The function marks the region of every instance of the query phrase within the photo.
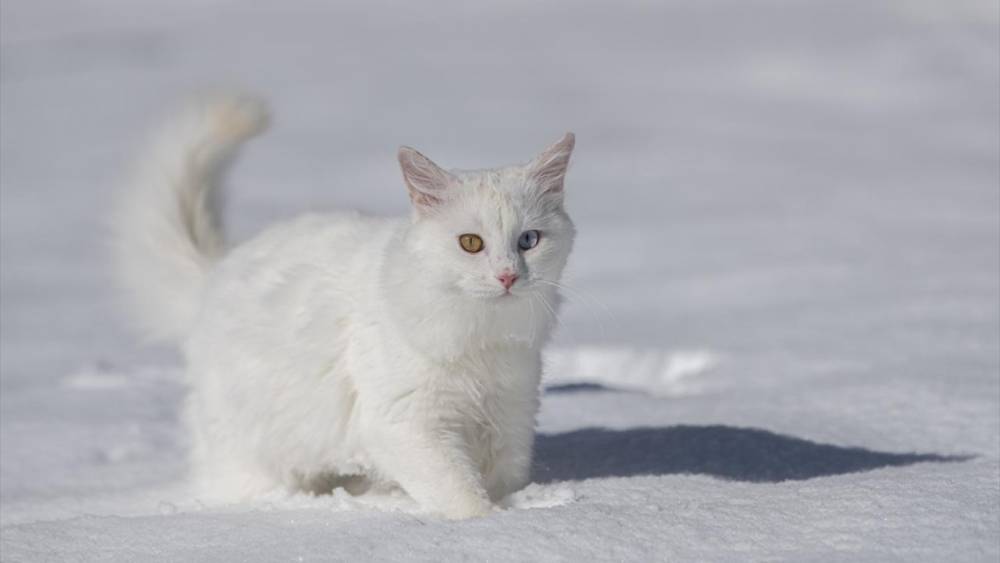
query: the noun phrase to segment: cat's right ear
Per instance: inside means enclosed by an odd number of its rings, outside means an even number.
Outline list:
[[[398,152],[398,158],[406,186],[414,206],[419,211],[429,211],[442,204],[446,198],[448,190],[458,184],[457,178],[453,175],[440,167],[424,155],[412,148],[403,145]]]

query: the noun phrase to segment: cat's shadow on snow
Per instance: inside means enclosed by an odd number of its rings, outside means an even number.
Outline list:
[[[536,441],[533,481],[539,483],[593,478],[675,474],[698,474],[733,480],[753,482],[775,482],[807,479],[924,462],[950,462],[968,460],[969,456],[949,456],[925,453],[892,453],[823,444],[763,430],[718,425],[708,426],[679,425],[667,427],[645,427],[620,430],[589,428],[558,434],[539,434]],[[604,390],[597,386],[586,385],[548,390],[554,392]]]

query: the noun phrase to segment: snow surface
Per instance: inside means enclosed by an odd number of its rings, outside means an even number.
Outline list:
[[[2,254],[0,337],[0,554],[4,561],[391,560],[901,560],[998,561],[1000,553],[1000,23],[997,2],[888,1],[508,2],[375,3],[97,0],[84,3],[6,0],[1,4],[0,155]],[[192,91],[241,84],[273,100],[275,128],[248,150],[233,179],[228,217],[236,240],[302,210],[337,206],[400,214],[407,206],[393,155],[397,144],[412,144],[447,166],[470,167],[523,160],[568,129],[579,135],[568,195],[580,232],[561,331],[549,359],[534,484],[506,501],[507,509],[477,521],[445,522],[420,512],[405,497],[279,496],[225,509],[205,507],[184,493],[184,435],[178,427],[178,359],[169,350],[141,347],[116,315],[102,248],[104,208],[142,137],[160,114]]]

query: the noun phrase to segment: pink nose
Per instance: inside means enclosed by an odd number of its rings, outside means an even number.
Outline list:
[[[518,280],[518,275],[511,272],[505,272],[497,276],[497,280],[498,279],[505,289],[509,290],[514,284]]]

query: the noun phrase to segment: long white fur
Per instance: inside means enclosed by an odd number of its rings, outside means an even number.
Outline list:
[[[224,255],[213,197],[227,162],[241,143],[267,122],[262,104],[238,96],[203,101],[169,123],[140,167],[144,174],[119,207],[117,247],[123,282],[135,298],[137,315],[150,335],[176,339],[185,353],[190,390],[185,417],[193,436],[192,472],[206,500],[237,501],[277,489],[319,492],[341,484],[353,492],[398,485],[428,509],[455,519],[490,513],[496,501],[528,484],[541,372],[540,350],[551,334],[559,301],[556,286],[572,247],[575,228],[563,209],[563,180],[574,139],[570,133],[527,165],[472,171],[445,171],[412,149],[401,148],[399,158],[415,210],[409,219],[379,219],[348,213],[307,216],[273,227]],[[483,252],[468,254],[457,243],[463,233],[478,233],[486,243]],[[538,247],[520,252],[517,237],[528,228],[542,232]],[[508,294],[496,276],[507,269],[520,276]]]
[[[150,339],[177,341],[186,336],[195,315],[208,269],[224,252],[224,243],[219,226],[218,201],[221,195],[218,186],[241,143],[264,129],[269,121],[264,103],[251,97],[217,95],[191,102],[184,112],[168,122],[156,133],[149,147],[137,164],[129,190],[121,192],[110,224],[114,232],[115,255],[118,277],[136,314],[135,319]]]

